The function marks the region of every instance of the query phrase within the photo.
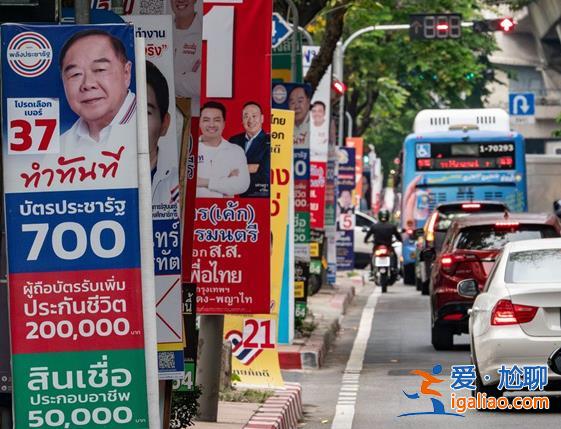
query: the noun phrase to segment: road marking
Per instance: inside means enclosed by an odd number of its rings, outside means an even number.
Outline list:
[[[357,334],[353,344],[353,347],[342,378],[342,382],[339,393],[339,398],[336,407],[335,416],[330,429],[352,429],[352,426],[355,413],[356,400],[358,393],[360,378],[360,374],[362,370],[366,350],[371,333],[374,314],[377,300],[380,293],[376,288],[369,297],[362,313]]]

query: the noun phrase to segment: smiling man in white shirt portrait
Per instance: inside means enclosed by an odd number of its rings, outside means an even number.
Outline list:
[[[199,126],[201,131],[198,159],[197,186],[197,197],[221,198],[234,196],[246,192],[250,184],[250,178],[248,166],[244,150],[238,146],[229,142],[222,137],[222,133],[225,127],[226,109],[221,103],[210,101],[202,106]]]

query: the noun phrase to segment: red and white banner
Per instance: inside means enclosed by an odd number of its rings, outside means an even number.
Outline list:
[[[204,3],[202,80],[197,163],[197,182],[191,280],[198,285],[197,313],[269,313],[270,295],[270,136],[271,29],[272,1],[238,1],[234,2],[210,1]]]

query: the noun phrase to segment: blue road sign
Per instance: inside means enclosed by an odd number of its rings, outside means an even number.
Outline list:
[[[292,28],[284,19],[281,15],[275,12],[272,17],[272,47],[274,48],[280,45],[292,32]]]
[[[534,93],[509,93],[509,114],[515,116],[531,116],[535,115],[535,98]]]

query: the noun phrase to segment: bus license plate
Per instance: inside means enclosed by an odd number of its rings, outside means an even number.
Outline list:
[[[390,257],[376,257],[375,260],[375,266],[378,267],[389,267],[390,265]]]

